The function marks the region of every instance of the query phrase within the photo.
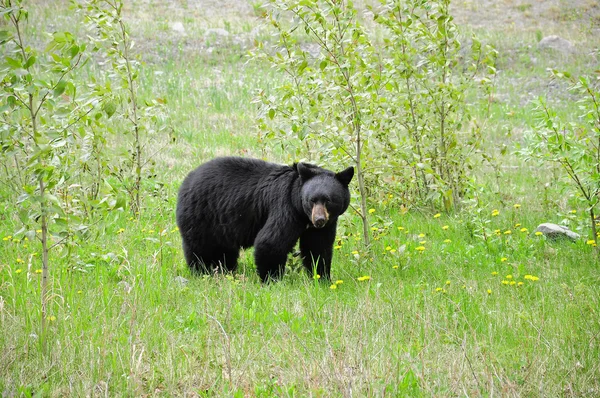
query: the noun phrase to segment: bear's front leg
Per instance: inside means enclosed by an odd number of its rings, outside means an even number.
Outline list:
[[[255,262],[259,276],[263,282],[281,279],[284,273],[288,255],[292,250],[297,240],[301,230],[296,226],[292,225],[281,220],[277,222],[267,222],[257,235],[254,244],[254,252]]]
[[[318,275],[325,280],[330,280],[330,274],[333,246],[335,240],[336,230],[336,223],[330,220],[330,224],[320,229],[314,228],[310,228],[304,231],[300,238],[300,249],[303,260],[303,264],[311,278],[315,270]]]

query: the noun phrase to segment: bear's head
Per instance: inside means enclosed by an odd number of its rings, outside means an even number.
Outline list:
[[[335,222],[338,216],[345,212],[349,206],[350,196],[348,186],[354,175],[354,168],[350,167],[338,173],[333,172],[308,163],[297,163],[296,168],[300,177],[301,185],[301,198],[303,211],[308,217],[315,228],[322,228],[326,226],[329,221]]]

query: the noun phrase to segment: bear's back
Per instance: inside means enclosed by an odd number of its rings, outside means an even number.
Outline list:
[[[177,211],[177,220],[180,228],[197,231],[199,225],[211,227],[209,231],[203,231],[202,234],[210,234],[229,244],[247,247],[251,245],[255,236],[264,224],[275,202],[280,202],[289,192],[295,173],[293,167],[266,162],[261,160],[235,157],[221,157],[207,162],[190,172],[183,182],[179,192]]]

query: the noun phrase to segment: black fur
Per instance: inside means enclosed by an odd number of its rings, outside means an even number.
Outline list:
[[[261,281],[283,277],[287,257],[299,239],[303,263],[311,276],[315,265],[316,273],[329,280],[333,245],[335,238],[337,219],[348,208],[350,197],[348,186],[354,174],[352,166],[338,174],[313,165],[301,163],[290,166],[274,164],[255,159],[225,157],[212,160],[196,168],[185,178],[179,191],[176,216],[183,243],[185,258],[192,270],[204,273],[220,270],[232,271],[236,269],[240,248],[254,247],[255,262]],[[323,227],[316,228],[311,221],[318,217],[314,214],[330,216]],[[323,225],[322,219],[314,225]]]

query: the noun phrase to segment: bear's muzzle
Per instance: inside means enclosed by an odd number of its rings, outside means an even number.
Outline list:
[[[323,204],[315,204],[312,209],[311,221],[315,228],[323,228],[326,224],[329,218],[329,215],[326,208]]]

